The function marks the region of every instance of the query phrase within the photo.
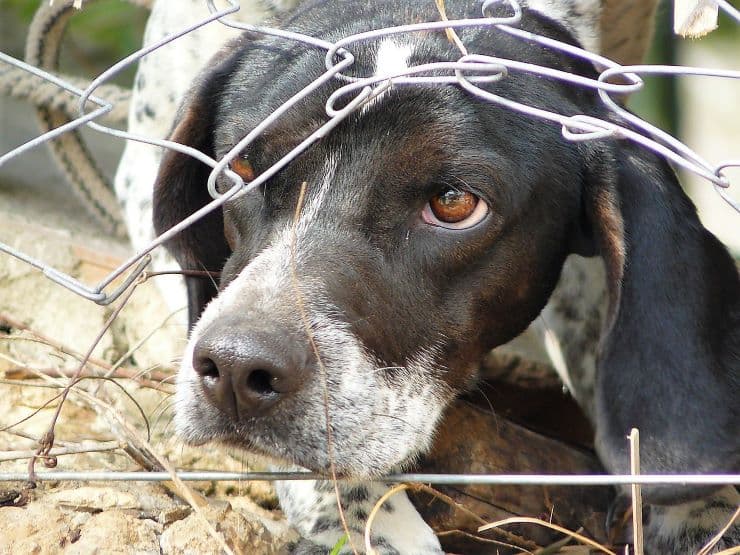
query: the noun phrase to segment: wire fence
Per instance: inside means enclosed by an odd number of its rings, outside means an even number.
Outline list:
[[[230,0],[230,8],[218,10],[212,0],[207,0],[211,15],[198,23],[177,31],[119,61],[82,89],[56,76],[0,52],[0,60],[55,84],[61,89],[79,97],[79,118],[41,135],[0,156],[0,166],[30,150],[83,126],[123,140],[137,141],[178,151],[193,157],[212,167],[207,184],[212,201],[158,237],[145,248],[128,259],[97,284],[90,286],[7,244],[0,242],[0,250],[39,269],[50,279],[81,296],[102,305],[113,303],[146,270],[152,251],[200,219],[237,195],[246,193],[262,185],[314,143],[324,137],[344,119],[390,87],[441,85],[460,86],[473,95],[539,119],[561,125],[564,138],[571,141],[586,141],[610,138],[633,141],[667,158],[677,165],[706,179],[729,205],[740,212],[740,203],[727,192],[731,185],[725,174],[726,169],[740,167],[740,159],[712,164],[682,142],[624,109],[612,96],[637,92],[645,85],[640,75],[680,75],[740,79],[740,71],[718,70],[696,67],[648,65],[624,66],[597,54],[515,27],[521,18],[521,9],[516,0],[487,0],[482,4],[481,18],[423,23],[376,30],[346,37],[334,43],[288,31],[242,24],[227,17],[240,9],[237,1]],[[94,94],[96,90],[122,71],[155,50],[207,24],[221,24],[241,30],[271,35],[326,51],[324,74],[295,95],[241,140],[220,160],[215,160],[195,149],[170,141],[138,136],[96,122],[114,107]],[[354,63],[352,44],[405,33],[490,26],[525,41],[537,43],[590,62],[602,70],[597,80],[578,76],[555,69],[499,58],[464,52],[456,62],[439,62],[412,67],[389,76],[358,78],[344,74]],[[235,157],[295,105],[329,81],[345,82],[326,101],[326,122],[273,165],[248,184],[227,167]],[[596,90],[604,104],[638,130],[632,129],[590,116],[561,114],[525,105],[484,90],[477,85],[504,79],[509,72],[526,72],[563,81],[575,86]],[[507,5],[512,13],[507,17],[488,17],[491,5]],[[223,196],[216,191],[216,180],[222,174],[234,184]],[[723,0],[717,4],[736,21],[740,23],[740,12]],[[124,274],[126,278],[116,286],[111,285]],[[345,105],[338,110],[335,106],[343,101]]]
[[[595,475],[507,474],[476,474],[398,473],[367,479],[368,482],[396,483],[411,482],[444,485],[474,485],[588,486],[645,485],[740,485],[740,475],[727,474],[639,475],[634,474],[622,475],[611,474]],[[235,482],[256,481],[305,481],[325,480],[327,476],[310,472],[266,472],[177,471],[176,476],[183,481],[231,481]],[[35,478],[40,481],[123,481],[164,482],[172,480],[173,476],[170,472],[83,471],[46,471],[35,474]],[[0,481],[22,481],[28,479],[28,473],[0,473]]]
[[[0,61],[40,78],[77,98],[79,115],[71,121],[37,137],[0,156],[0,166],[64,134],[84,127],[126,141],[136,141],[182,152],[212,167],[207,184],[212,201],[161,235],[94,285],[89,285],[5,243],[0,243],[0,250],[42,271],[50,280],[99,305],[109,305],[131,290],[149,265],[152,251],[224,203],[262,185],[311,145],[327,136],[339,123],[391,87],[456,86],[484,100],[561,127],[564,139],[571,141],[596,141],[608,138],[635,142],[706,180],[728,204],[740,213],[740,203],[732,197],[728,169],[740,167],[740,159],[712,163],[674,137],[625,110],[615,98],[635,92],[644,87],[643,75],[706,76],[725,79],[740,79],[740,71],[719,70],[697,67],[650,65],[625,66],[600,55],[518,28],[522,12],[517,0],[488,0],[482,3],[480,18],[436,21],[376,30],[349,36],[334,42],[278,29],[248,25],[228,18],[239,9],[238,1],[230,0],[228,9],[218,9],[212,0],[206,0],[211,14],[197,23],[178,30],[121,60],[83,87],[0,52]],[[95,93],[118,74],[157,49],[205,25],[223,25],[245,31],[274,36],[325,53],[325,71],[239,141],[222,159],[216,160],[195,149],[166,140],[158,140],[109,127],[99,122],[116,107]],[[539,44],[593,64],[601,71],[596,80],[550,68],[466,51],[463,46],[459,59],[414,66],[389,76],[351,77],[348,72],[355,62],[353,46],[361,42],[420,31],[442,32],[469,27],[490,27],[526,42]],[[326,120],[319,128],[248,184],[228,168],[231,161],[288,111],[329,81],[341,84],[325,102]],[[515,72],[525,72],[596,91],[604,104],[632,127],[628,127],[585,115],[561,114],[522,104],[483,89],[481,85],[501,80]],[[464,483],[561,485],[676,484],[740,484],[740,475],[615,476],[611,475],[463,475],[401,474],[383,477],[384,482]],[[171,480],[171,472],[63,472],[47,471],[34,474],[38,480]],[[179,472],[180,480],[314,480],[322,477],[308,473],[269,473]],[[736,22],[740,24],[740,12],[723,0],[716,0],[717,5]],[[222,174],[234,185],[224,194],[217,193],[215,183]],[[27,480],[28,473],[0,473],[0,480]],[[491,17],[492,6],[504,6],[509,14],[503,17]]]

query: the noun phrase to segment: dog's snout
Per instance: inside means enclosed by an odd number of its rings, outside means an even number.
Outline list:
[[[226,414],[235,419],[262,416],[283,399],[300,390],[309,370],[303,346],[284,335],[252,331],[238,326],[220,327],[210,330],[196,342],[193,354],[193,368],[201,380],[202,387],[211,401]]]

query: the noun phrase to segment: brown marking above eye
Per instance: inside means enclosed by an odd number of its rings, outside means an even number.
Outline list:
[[[445,223],[457,223],[470,216],[473,212],[479,200],[476,196],[469,192],[449,188],[430,199],[430,207],[434,215],[441,221]]]
[[[255,177],[255,172],[250,162],[246,158],[238,157],[229,162],[229,168],[242,178],[241,179],[246,183],[251,182]]]

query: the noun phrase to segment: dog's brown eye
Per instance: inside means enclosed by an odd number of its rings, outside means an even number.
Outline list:
[[[422,220],[426,223],[451,229],[465,229],[471,227],[481,221],[488,212],[488,205],[482,200],[471,192],[451,188],[447,188],[440,193],[432,197],[422,212]]]
[[[237,157],[229,163],[229,168],[242,178],[241,179],[246,183],[251,182],[255,177],[255,173],[253,168],[250,162],[246,159],[241,157]]]
[[[451,189],[447,189],[430,200],[430,206],[433,213],[440,221],[447,223],[457,223],[463,220],[472,214],[478,201],[477,197],[469,192]]]

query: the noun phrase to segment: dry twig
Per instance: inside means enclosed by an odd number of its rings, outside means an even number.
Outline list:
[[[440,500],[465,514],[480,524],[485,525],[486,521],[478,515],[442,492],[424,484],[417,484],[403,483],[390,488],[375,504],[367,519],[364,534],[365,547],[368,555],[376,553],[371,544],[371,528],[378,511],[389,498],[401,491],[408,490],[426,493]],[[532,551],[541,548],[537,544],[505,530],[496,529],[492,531],[504,537],[508,542],[493,539],[480,537],[463,531],[447,531],[446,534],[458,532],[482,541],[521,550],[526,553],[532,553]],[[446,535],[443,531],[439,536]]]
[[[631,486],[633,533],[633,548],[636,555],[643,555],[644,551],[643,544],[643,530],[642,521],[643,517],[642,504],[641,488],[640,484],[632,484]],[[639,476],[640,470],[639,429],[632,428],[629,438],[630,446],[630,456],[631,474],[635,476]]]
[[[315,355],[320,372],[320,379],[322,380],[327,440],[327,456],[330,467],[330,474],[334,487],[338,510],[342,525],[354,554],[359,555],[353,542],[342,506],[333,455],[333,437],[330,424],[327,372],[323,362],[311,328],[311,325],[300,288],[297,271],[296,260],[297,227],[305,196],[307,182],[302,182],[300,191],[294,215],[290,248],[291,276],[291,282],[293,289],[297,308],[311,347]]]
[[[740,505],[736,510],[725,526],[713,537],[710,540],[696,555],[708,555],[714,546],[721,540],[723,536],[734,524],[740,517]],[[732,553],[740,553],[740,546],[723,551],[719,554],[729,555]]]
[[[66,455],[110,451],[119,449],[123,446],[117,441],[110,441],[108,442],[90,442],[76,446],[71,446],[51,449],[48,454],[49,457],[56,457]],[[6,451],[0,452],[0,462],[4,462],[31,458],[36,456],[36,450],[16,450],[12,451]]]
[[[537,518],[529,517],[513,517],[504,519],[479,527],[478,532],[510,524],[523,524],[528,523],[546,527],[557,531],[567,535],[580,542],[589,546],[597,549],[609,555],[616,555],[616,553],[604,546],[576,532]]]

